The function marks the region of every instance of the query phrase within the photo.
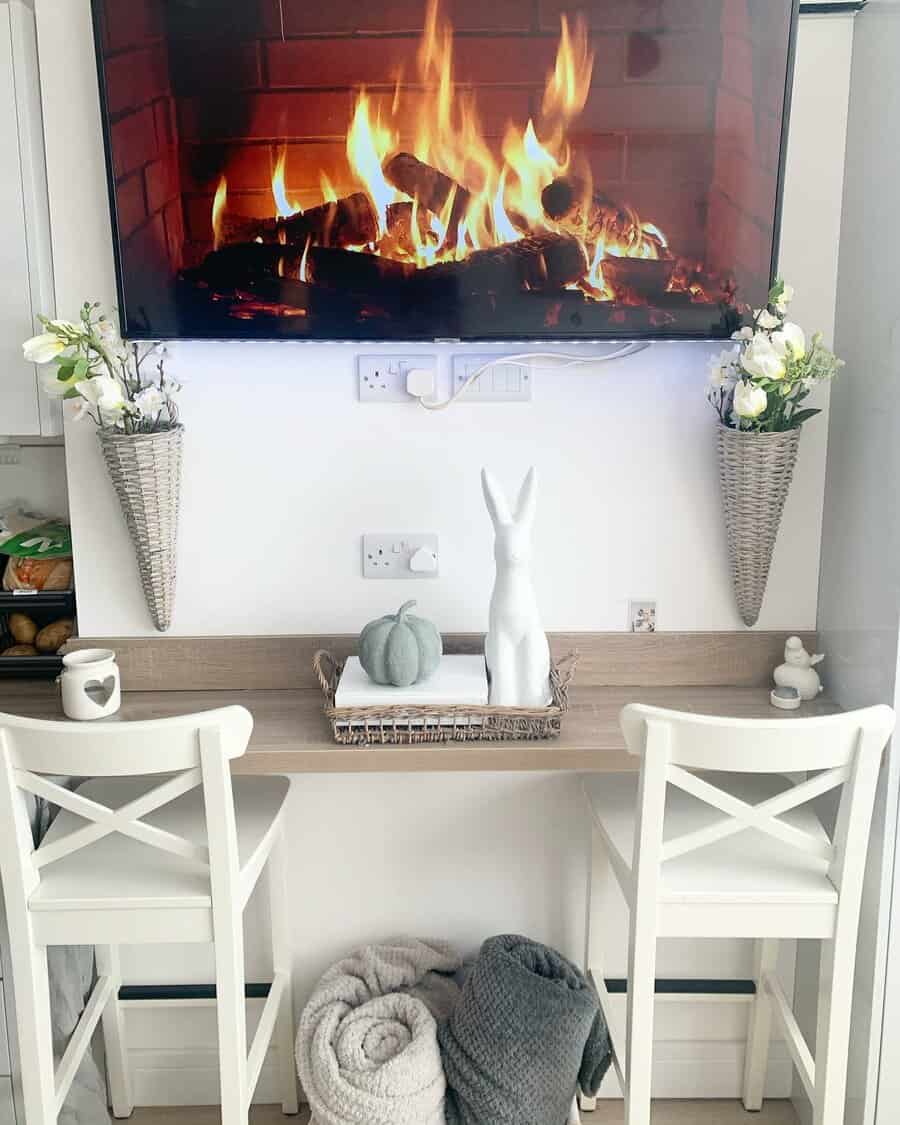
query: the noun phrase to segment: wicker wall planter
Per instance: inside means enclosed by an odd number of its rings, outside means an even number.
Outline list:
[[[720,425],[717,437],[723,504],[733,581],[740,617],[749,628],[757,622],[765,592],[773,551],[796,462],[801,429],[762,434],[741,432]]]
[[[150,434],[126,434],[104,429],[97,430],[101,449],[133,542],[146,603],[157,631],[165,631],[171,626],[176,584],[176,552],[182,463],[183,427],[178,425],[169,430]]]

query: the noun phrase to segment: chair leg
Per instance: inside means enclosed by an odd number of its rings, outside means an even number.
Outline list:
[[[10,953],[13,970],[23,1101],[27,1125],[56,1125],[57,1115],[55,1092],[55,1065],[53,1049],[47,957],[46,948],[31,944],[29,935],[10,934]]]
[[[586,898],[585,913],[585,948],[583,969],[586,975],[593,972],[595,978],[604,973],[602,956],[600,947],[602,928],[595,924],[595,914],[600,915],[603,894],[609,875],[609,862],[601,835],[597,832],[590,813],[588,817]],[[583,1112],[592,1112],[596,1109],[597,1098],[581,1094],[577,1102]],[[618,1050],[622,1050],[622,1044],[615,1044]]]
[[[645,911],[635,907],[632,911],[629,959],[626,1040],[626,1058],[625,1125],[650,1125],[652,1062],[654,1023],[656,946],[656,928],[650,924],[655,915],[656,903],[652,902]]]
[[[217,913],[214,905],[215,971],[222,1125],[248,1125],[248,1091],[243,920],[240,910],[228,915],[224,910]]]
[[[113,1115],[116,1119],[130,1117],[134,1109],[127,1055],[123,1012],[118,997],[118,991],[121,984],[121,971],[118,946],[96,946],[95,952],[98,975],[111,977],[115,983],[113,993],[101,1016],[106,1063],[108,1090]]]
[[[284,974],[287,982],[283,994],[274,1036],[274,1041],[278,1055],[278,1064],[283,1114],[293,1115],[299,1113],[297,1076],[294,1058],[294,1020],[291,945],[288,912],[287,881],[284,828],[282,827],[274,844],[268,863],[268,881],[272,942],[273,969],[276,974]]]
[[[759,1111],[762,1107],[769,1052],[772,1017],[772,1001],[764,990],[761,983],[765,974],[776,972],[779,942],[775,939],[760,939],[755,944],[755,959],[754,978],[756,986],[756,993],[750,1012],[745,1060],[743,1091],[743,1106],[748,1111]]]
[[[856,953],[854,932],[851,940],[830,940],[822,943],[819,985],[815,1067],[815,1095],[813,1109],[813,1125],[843,1125],[844,1115],[851,1018],[851,1012]]]

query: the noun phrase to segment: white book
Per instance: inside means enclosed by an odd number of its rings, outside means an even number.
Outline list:
[[[338,708],[346,707],[424,705],[487,705],[489,692],[484,655],[444,655],[436,672],[428,680],[404,688],[376,684],[368,676],[355,656],[347,660],[337,689],[335,703]]]

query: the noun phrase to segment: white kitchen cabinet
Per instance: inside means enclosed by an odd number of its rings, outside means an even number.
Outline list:
[[[0,166],[0,435],[53,435],[61,432],[61,414],[57,406],[40,394],[35,366],[24,361],[20,344],[35,331],[37,312],[52,313],[53,293],[48,204],[40,98],[38,61],[33,9],[23,0],[0,0],[0,153],[4,154]]]

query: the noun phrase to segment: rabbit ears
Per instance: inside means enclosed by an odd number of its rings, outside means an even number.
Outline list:
[[[511,513],[503,490],[494,477],[487,469],[482,469],[482,486],[489,514],[495,527],[513,524],[521,526],[529,526],[533,523],[536,505],[536,470],[532,467],[528,472],[521,487],[514,515]]]

